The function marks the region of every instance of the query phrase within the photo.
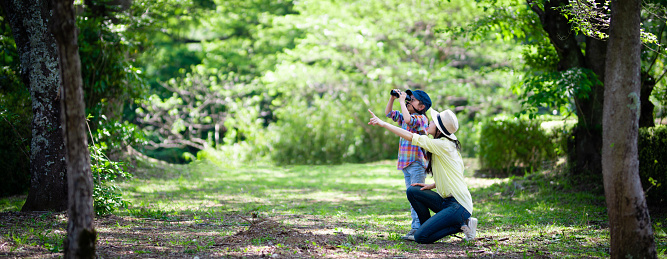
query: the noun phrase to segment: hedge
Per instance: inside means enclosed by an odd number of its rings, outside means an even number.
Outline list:
[[[663,125],[649,128],[640,128],[638,140],[639,168],[639,173],[643,188],[646,192],[647,202],[650,204],[660,204],[664,203],[667,196],[667,126]]]
[[[552,140],[552,137],[544,130],[540,126],[540,121],[500,117],[484,122],[482,128],[479,140],[479,158],[482,169],[497,172],[510,172],[517,168],[536,169],[541,165],[543,161],[556,159],[558,142]]]

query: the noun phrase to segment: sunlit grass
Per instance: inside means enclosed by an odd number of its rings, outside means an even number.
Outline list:
[[[0,199],[0,212],[9,211],[20,211],[21,207],[25,204],[26,195],[18,195],[20,196],[15,196],[3,198]]]
[[[277,215],[281,213],[320,214],[334,215],[377,214],[385,215],[391,212],[405,212],[408,205],[404,195],[402,177],[392,165],[377,166],[373,165],[317,166],[299,166],[280,168],[252,168],[222,169],[206,163],[192,166],[189,178],[180,177],[172,179],[139,179],[121,184],[126,191],[125,197],[133,204],[168,211],[202,209],[225,209],[235,211],[253,211]]]

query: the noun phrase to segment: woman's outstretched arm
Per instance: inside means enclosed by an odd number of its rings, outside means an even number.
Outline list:
[[[409,141],[412,141],[412,137],[413,137],[412,133],[408,131],[388,123],[381,120],[369,109],[368,111],[372,116],[367,124],[371,125],[375,125],[386,128],[386,129],[400,137]]]

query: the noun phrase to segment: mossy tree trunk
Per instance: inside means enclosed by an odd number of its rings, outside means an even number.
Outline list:
[[[64,211],[67,207],[67,189],[64,141],[61,131],[59,91],[61,81],[58,66],[58,58],[56,45],[54,37],[48,30],[48,24],[51,19],[48,3],[38,0],[2,0],[1,2],[10,24],[20,58],[22,79],[25,85],[29,87],[32,103],[33,118],[32,125],[32,136],[30,158],[30,173],[31,177],[29,193],[22,211]]]
[[[61,103],[62,108],[63,132],[67,152],[66,159],[67,163],[69,192],[68,217],[68,234],[64,243],[65,253],[64,258],[95,258],[96,232],[94,228],[93,185],[86,131],[85,105],[83,95],[83,83],[81,73],[81,66],[77,41],[78,35],[75,18],[73,0],[51,0],[54,12],[54,21],[51,28],[56,38],[60,60],[60,64],[63,87]]]
[[[607,75],[605,79],[603,126],[602,166],[606,200],[609,219],[611,258],[657,258],[651,222],[639,176],[639,166],[637,142],[638,138],[639,118],[641,110],[640,98],[642,78],[641,73],[641,61],[640,20],[641,0],[612,0],[611,5],[612,12],[606,66]]]

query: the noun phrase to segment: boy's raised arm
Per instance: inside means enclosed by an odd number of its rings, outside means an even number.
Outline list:
[[[400,99],[401,112],[403,116],[403,120],[404,120],[406,124],[411,125],[412,120],[411,115],[407,108],[405,98],[406,100],[407,94],[408,93],[402,92],[401,91],[399,101]]]
[[[390,95],[390,98],[387,104],[385,111],[385,116],[386,116],[390,113],[391,113],[393,106],[394,100],[397,98],[392,95]]]

